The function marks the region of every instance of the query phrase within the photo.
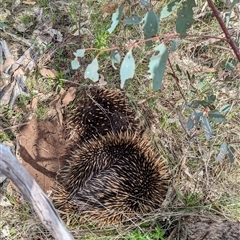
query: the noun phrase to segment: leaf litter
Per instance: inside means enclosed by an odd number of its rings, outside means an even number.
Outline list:
[[[71,102],[75,97],[76,87],[71,87],[61,91],[51,92],[46,94],[46,90],[39,85],[41,79],[47,79],[54,82],[58,77],[56,71],[52,68],[43,65],[52,58],[48,52],[50,46],[55,46],[63,43],[63,36],[61,32],[53,27],[53,22],[44,16],[43,10],[36,2],[30,1],[25,2],[13,4],[12,9],[19,8],[19,10],[12,15],[12,20],[14,21],[16,15],[23,10],[22,16],[26,16],[24,9],[26,5],[33,6],[30,16],[31,17],[31,25],[23,25],[15,24],[15,29],[6,28],[4,32],[0,32],[0,134],[6,131],[14,133],[14,141],[16,146],[13,150],[23,164],[27,169],[35,178],[45,192],[50,194],[55,181],[55,176],[64,160],[65,151],[68,144],[67,141],[66,130],[62,127],[63,111]],[[9,220],[4,217],[6,212],[11,211],[16,204],[9,201],[8,197],[12,195],[9,190],[11,182],[6,189],[0,188],[0,216],[1,214],[0,226],[5,225],[4,229],[7,229]],[[0,233],[0,237],[9,238],[11,233],[8,231],[4,231],[1,227]],[[38,85],[32,86],[34,75],[38,69],[41,66],[38,77],[35,81]],[[1,175],[1,186],[7,182],[6,178]],[[19,106],[21,99],[26,102],[24,107]],[[14,197],[17,194],[21,195],[18,190],[14,187]],[[37,119],[37,115],[48,119],[44,120]],[[31,234],[27,233],[27,238],[30,239]],[[29,34],[21,35],[20,32],[25,32]],[[7,116],[8,122],[2,121]],[[39,233],[35,232],[34,239]],[[25,233],[20,230],[23,237]],[[32,27],[36,28],[28,32]],[[46,55],[50,56],[47,61]],[[40,86],[39,90],[35,87]],[[54,98],[57,99],[54,103]]]

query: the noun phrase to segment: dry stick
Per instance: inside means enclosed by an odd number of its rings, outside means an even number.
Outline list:
[[[82,40],[81,36],[82,38],[81,33],[81,19],[82,5],[82,1],[80,1],[80,3],[78,7],[78,26],[79,30],[78,28],[79,40],[79,47],[82,48]]]
[[[3,57],[3,51],[1,43],[0,44],[0,77],[1,77],[3,70],[3,62],[4,64]]]
[[[234,52],[239,61],[240,61],[240,52],[237,46],[233,40],[230,35],[222,18],[221,17],[219,12],[212,1],[213,0],[207,0],[209,7],[211,8],[214,15],[218,21],[225,35],[227,40]]]
[[[177,77],[173,68],[170,60],[169,59],[168,57],[168,62],[172,71],[174,78],[176,81],[177,86],[183,99],[184,99],[184,100],[186,104],[187,100],[184,95],[182,91],[181,86],[180,86],[178,77]]]
[[[27,122],[20,124],[8,127],[1,129],[0,128],[0,132],[2,132],[6,130],[12,129],[26,125],[30,123],[31,122]]]
[[[28,200],[29,200],[40,219],[45,226],[52,234],[55,239],[60,240],[74,240],[73,236],[69,233],[59,217],[55,209],[42,190],[33,178],[20,162],[16,158],[11,151],[9,147],[3,144],[0,144],[0,173],[2,173],[6,176],[13,181],[13,182],[19,189]]]

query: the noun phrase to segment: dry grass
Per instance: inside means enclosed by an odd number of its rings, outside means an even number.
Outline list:
[[[213,138],[207,141],[201,128],[197,129],[194,137],[189,138],[179,122],[179,115],[182,111],[184,106],[184,100],[173,77],[168,74],[171,70],[168,65],[161,91],[152,92],[147,66],[150,53],[143,46],[138,46],[133,51],[136,62],[137,70],[133,80],[127,80],[125,91],[136,112],[141,124],[145,125],[148,134],[157,150],[167,162],[172,176],[169,193],[162,209],[150,216],[146,216],[141,223],[134,223],[124,228],[113,227],[108,229],[99,229],[88,223],[84,226],[69,226],[70,230],[77,239],[131,239],[130,234],[136,229],[151,233],[157,223],[168,235],[176,225],[183,217],[198,215],[240,221],[240,155],[239,151],[240,91],[239,71],[235,69],[224,73],[222,70],[227,60],[233,57],[231,50],[227,43],[222,41],[202,47],[202,35],[220,36],[221,30],[213,16],[208,17],[196,20],[189,33],[196,36],[182,40],[178,50],[170,55],[170,60],[178,78],[181,91],[188,101],[203,98],[204,94],[194,93],[200,80],[205,79],[207,91],[217,96],[216,107],[217,109],[226,104],[232,105],[226,116],[227,124],[213,124],[214,133]],[[74,29],[74,24],[79,22],[86,32],[81,39],[81,48],[94,47],[101,45],[105,48],[144,37],[139,26],[129,27],[119,26],[111,36],[104,34],[110,25],[110,17],[104,19],[99,9],[102,4],[86,1],[82,6],[82,13],[80,19],[78,5],[76,1],[61,2],[60,12],[55,12],[56,1],[49,2],[38,0],[37,3],[41,5],[45,14],[51,17],[57,29],[65,32],[67,38],[70,28]],[[50,235],[46,232],[28,205],[18,200],[19,196],[17,190],[7,190],[7,197],[13,205],[6,207],[0,206],[0,239],[5,231],[9,233],[3,239],[51,239]],[[43,62],[42,65],[54,68],[58,71],[62,71],[64,80],[80,76],[80,85],[86,85],[90,82],[82,79],[84,69],[93,58],[95,53],[89,52],[86,56],[86,62],[82,64],[82,68],[76,73],[70,69],[70,61],[73,57],[73,53],[80,45],[77,41],[75,44],[66,44],[52,54],[50,62]],[[108,83],[106,87],[119,87],[119,71],[113,71],[107,55],[103,55],[99,59],[102,73]],[[30,75],[31,91],[37,90],[45,94],[52,92],[57,83],[40,77],[36,71],[36,76]],[[215,159],[216,154],[220,146],[224,141],[228,141],[236,150],[234,163],[230,163],[227,158],[218,163]],[[7,40],[15,54],[27,48],[20,42],[16,42],[9,36],[0,31],[0,37]],[[161,33],[174,32],[174,14],[162,27]],[[10,27],[5,31],[16,33],[14,26],[16,19],[9,16],[4,20]],[[67,15],[70,20],[70,26],[65,26],[60,22],[61,16]],[[16,15],[22,13],[27,8],[31,10],[31,6],[21,4]],[[13,1],[5,1],[6,9],[11,9]],[[199,13],[203,6],[204,2],[198,6],[195,13]],[[17,33],[31,39],[31,30],[26,35]],[[167,1],[156,6],[159,10]],[[188,79],[187,70],[190,76],[194,75],[193,79]],[[188,118],[189,112],[184,112],[184,117]],[[24,110],[21,111],[23,117],[18,121],[24,120]],[[177,72],[176,65],[180,68],[182,72]],[[238,29],[234,26],[234,37]],[[3,110],[4,116],[10,112]],[[235,23],[233,19],[230,25]],[[0,185],[0,190],[4,187]]]

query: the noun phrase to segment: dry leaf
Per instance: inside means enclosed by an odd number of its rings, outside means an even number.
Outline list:
[[[29,1],[24,1],[21,3],[28,5],[35,5],[36,3],[37,2]]]
[[[15,62],[12,58],[8,57],[8,59],[7,57],[3,65],[3,71],[5,72],[9,71],[8,70]]]
[[[62,101],[62,105],[63,107],[66,106],[75,99],[76,95],[76,88],[74,87],[70,87],[67,92],[67,93],[63,99]]]
[[[65,93],[66,92],[64,88],[61,88],[59,94],[61,98]]]
[[[101,73],[100,75],[100,78],[97,84],[99,86],[104,86],[108,83],[105,81],[104,82],[104,77]]]
[[[100,10],[106,13],[111,14],[115,12],[118,7],[118,4],[115,2],[110,2],[101,6]]]
[[[59,123],[62,127],[63,120],[63,117],[62,113],[61,109],[62,111],[62,106],[60,102],[60,98],[58,102],[57,102],[55,107],[56,109],[59,122]]]
[[[43,77],[50,78],[55,78],[56,76],[56,71],[53,69],[42,68],[40,71],[40,73]]]
[[[4,207],[8,207],[12,205],[6,196],[5,196],[1,194],[0,195],[0,206]]]
[[[203,66],[202,71],[205,73],[214,73],[218,71],[214,68],[210,68],[205,66]]]
[[[136,103],[140,105],[146,102],[147,100],[148,99],[144,99],[140,100]]]
[[[33,98],[31,103],[31,107],[34,112],[36,112],[38,108],[38,98],[36,97],[34,98]]]
[[[55,107],[56,103],[59,101],[60,97],[60,95],[58,94],[54,96],[53,99],[49,104],[50,107]],[[40,100],[42,101],[41,98]]]

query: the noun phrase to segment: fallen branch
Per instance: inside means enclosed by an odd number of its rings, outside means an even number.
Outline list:
[[[8,146],[0,144],[0,172],[7,176],[19,189],[32,205],[35,211],[44,225],[52,234],[55,239],[60,240],[75,240],[72,236],[68,231],[62,222],[52,204],[46,196],[42,190],[33,178],[24,167],[16,158],[13,154]]]

